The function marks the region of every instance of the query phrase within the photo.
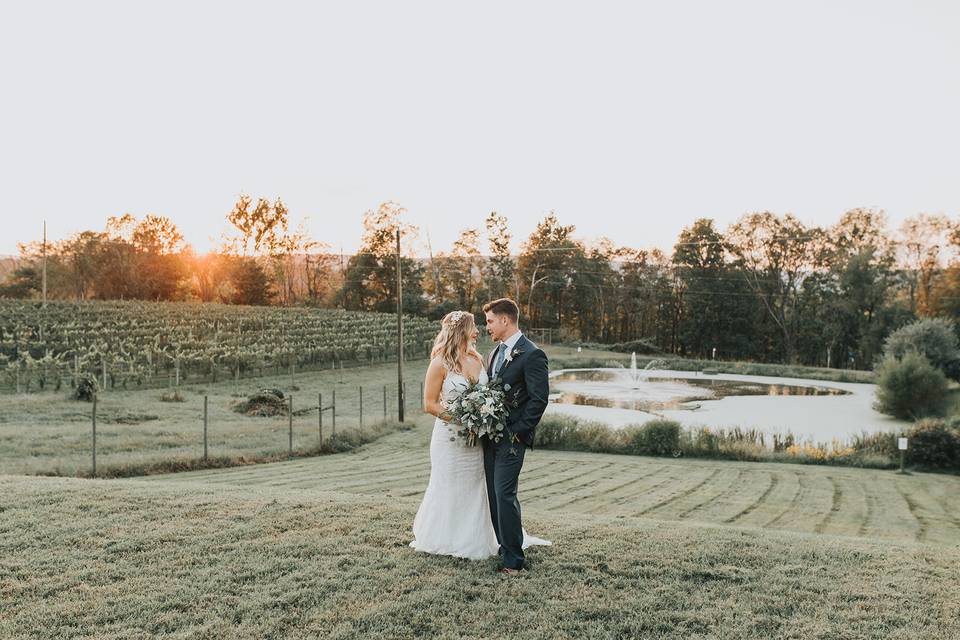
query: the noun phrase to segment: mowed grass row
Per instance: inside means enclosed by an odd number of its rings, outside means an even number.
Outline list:
[[[695,522],[718,525],[960,545],[960,477],[937,474],[901,474],[892,471],[786,464],[653,458],[539,450],[528,452],[521,477],[520,498],[526,512],[609,516]],[[292,491],[317,490],[344,492],[418,502],[429,479],[429,441],[431,425],[422,421],[416,430],[393,434],[354,453],[232,469],[200,471],[152,478],[157,481],[273,488]]]
[[[826,638],[912,640],[950,640],[960,637],[960,604],[956,589],[960,548],[925,544],[707,526],[697,524],[530,509],[526,526],[555,543],[529,553],[530,573],[512,580],[495,573],[496,560],[475,562],[415,553],[407,545],[416,502],[306,488],[217,485],[0,476],[0,638],[318,638],[625,638],[758,640]],[[401,457],[384,449],[361,464],[381,463],[403,477]],[[593,467],[585,481],[604,487],[610,467]],[[340,463],[338,482],[348,486],[352,464]],[[669,494],[662,492],[631,509],[649,509]],[[713,472],[701,469],[684,486],[688,489]],[[575,458],[557,458],[552,464],[565,467]],[[676,508],[691,509],[693,502],[677,500]],[[362,456],[347,454],[350,463],[359,466]]]

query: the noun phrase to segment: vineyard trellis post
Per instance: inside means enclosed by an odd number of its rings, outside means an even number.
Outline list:
[[[292,456],[293,450],[293,397],[291,394],[288,398],[288,409],[289,427],[288,431],[289,449],[289,455]]]
[[[96,450],[97,446],[96,437],[96,425],[97,403],[97,394],[94,392],[93,397],[92,414],[91,412],[92,420],[92,477],[96,478]]]
[[[203,415],[203,459],[205,463],[208,461],[208,396],[204,394]]]

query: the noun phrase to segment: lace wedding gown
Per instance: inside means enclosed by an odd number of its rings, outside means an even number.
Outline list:
[[[423,552],[478,560],[497,555],[499,547],[491,520],[484,471],[482,445],[468,446],[456,435],[456,427],[437,418],[434,425],[430,447],[431,472],[427,488],[413,524],[414,540],[409,544],[412,548]],[[448,372],[442,385],[441,397],[444,404],[448,404],[469,385],[469,380],[461,374]],[[550,545],[551,542],[530,536],[524,531],[523,548],[535,545]],[[484,370],[479,381],[486,383],[489,378]]]

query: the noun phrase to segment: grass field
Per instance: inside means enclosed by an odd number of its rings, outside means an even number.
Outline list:
[[[622,456],[534,449],[526,458],[521,479],[521,499],[524,509],[541,512],[653,519],[762,529],[831,534],[863,538],[960,544],[960,477],[836,467]],[[314,458],[231,469],[198,471],[150,478],[144,481],[194,483],[207,487],[215,485],[270,488],[289,491],[320,490],[386,497],[392,500],[418,502],[429,477],[429,425],[422,423],[418,430],[391,435],[353,454]]]
[[[213,384],[184,386],[179,389],[185,402],[162,402],[163,389],[103,392],[98,400],[98,471],[109,473],[110,469],[198,459],[203,453],[203,396],[208,395],[208,447],[210,455],[231,457],[282,455],[288,448],[288,417],[249,417],[236,413],[231,406],[261,387],[276,387],[294,396],[294,412],[312,407],[306,414],[294,416],[294,447],[301,450],[317,446],[319,437],[318,394],[323,394],[324,405],[329,405],[336,391],[338,431],[359,428],[360,387],[364,387],[364,421],[366,425],[383,420],[383,388],[387,386],[387,417],[392,420],[397,414],[396,363],[359,368],[298,374],[292,379],[287,375]],[[66,393],[43,393],[0,396],[0,473],[88,476],[91,465],[91,404],[70,399]],[[426,360],[408,362],[407,410],[412,415],[420,412],[420,382],[426,369]],[[329,411],[324,414],[325,438],[333,432],[332,417]]]
[[[27,638],[469,638],[850,639],[948,640],[960,637],[960,601],[956,587],[960,558],[958,545],[909,541],[913,532],[886,539],[703,524],[692,517],[671,521],[654,518],[672,514],[657,507],[665,492],[635,497],[632,504],[642,517],[620,517],[566,506],[545,487],[527,489],[526,528],[555,542],[529,553],[530,573],[514,580],[495,574],[495,560],[475,562],[417,554],[407,547],[416,500],[398,500],[373,488],[370,468],[357,465],[351,493],[344,465],[336,482],[344,491],[328,492],[291,483],[241,485],[131,480],[0,477],[0,638]],[[675,507],[711,496],[705,485],[668,503]],[[586,477],[566,492],[571,500],[592,486]],[[798,530],[804,511],[799,508],[789,511]],[[274,465],[292,470],[298,463]]]
[[[538,450],[529,453],[520,484],[526,529],[555,543],[529,553],[530,573],[514,580],[496,574],[496,560],[474,562],[416,554],[408,548],[412,520],[428,478],[430,420],[422,415],[415,430],[393,433],[354,452],[251,466],[122,480],[0,476],[0,638],[454,638],[862,639],[951,640],[960,637],[960,477],[831,467],[653,458]]]

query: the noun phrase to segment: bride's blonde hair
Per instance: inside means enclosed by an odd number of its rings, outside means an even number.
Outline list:
[[[441,322],[441,329],[436,338],[431,353],[431,358],[440,357],[443,365],[450,372],[462,374],[461,364],[467,354],[472,354],[482,361],[480,354],[470,343],[471,337],[476,327],[475,319],[472,313],[463,311],[453,311],[444,316]]]

